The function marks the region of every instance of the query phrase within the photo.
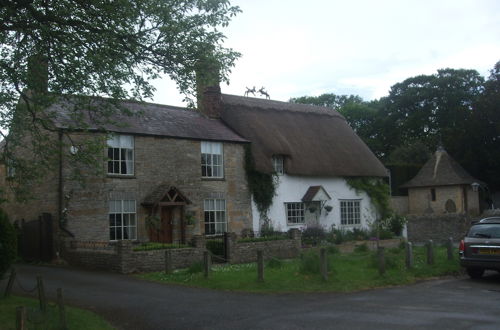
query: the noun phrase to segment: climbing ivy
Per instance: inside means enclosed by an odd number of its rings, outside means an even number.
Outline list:
[[[253,199],[262,218],[265,220],[267,219],[267,214],[274,198],[276,189],[276,182],[274,174],[263,173],[255,169],[255,163],[251,151],[251,145],[245,145],[245,168],[249,190],[253,197]]]
[[[390,194],[389,187],[383,180],[379,178],[365,177],[356,177],[354,178],[346,178],[346,181],[349,186],[356,190],[357,193],[364,191],[370,198],[381,218],[384,219],[392,215],[392,211],[389,205],[389,198]]]

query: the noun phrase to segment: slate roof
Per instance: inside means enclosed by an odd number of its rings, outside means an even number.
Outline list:
[[[167,137],[234,142],[249,142],[227,127],[221,120],[209,118],[194,110],[178,107],[143,102],[129,101],[121,101],[120,106],[132,115],[121,114],[115,114],[110,117],[113,122],[108,121],[101,125],[102,120],[89,120],[93,115],[91,111],[84,112],[85,117],[84,122],[88,123],[88,129],[95,130],[104,129],[118,133],[150,135]],[[75,105],[65,97],[64,101],[58,102],[51,106],[48,110],[53,113],[56,126],[60,128],[78,128],[79,125],[71,115],[71,110]],[[109,102],[105,99],[93,99],[89,108],[98,107],[105,102]],[[117,107],[106,103],[108,107]]]
[[[221,118],[230,127],[240,135],[251,142],[251,149],[257,170],[266,173],[273,173],[271,158],[275,155],[285,155],[285,173],[296,175],[353,177],[362,176],[387,177],[387,170],[366,145],[355,133],[347,123],[344,117],[334,110],[322,107],[223,94],[221,95],[222,108]]]
[[[427,161],[414,178],[401,186],[403,188],[425,187],[457,185],[469,185],[475,182],[482,184],[483,183],[473,177],[443,149],[439,148],[435,153],[432,158]]]

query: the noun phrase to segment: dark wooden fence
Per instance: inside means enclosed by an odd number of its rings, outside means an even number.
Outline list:
[[[48,262],[52,260],[54,255],[53,226],[53,222],[51,214],[45,213],[36,220],[28,221],[22,221],[20,224],[20,232],[19,251],[22,258],[27,261],[43,261]]]

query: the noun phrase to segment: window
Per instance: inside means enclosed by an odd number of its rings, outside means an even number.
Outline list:
[[[431,199],[432,201],[436,201],[436,191],[433,187],[431,190]]]
[[[360,200],[341,200],[340,203],[341,225],[358,225],[361,223],[360,212]]]
[[[281,155],[274,155],[272,158],[272,163],[274,171],[277,175],[283,175],[284,173],[284,157]]]
[[[126,135],[116,135],[107,140],[108,150],[108,174],[129,175],[134,175],[134,137]]]
[[[304,218],[305,211],[305,207],[304,203],[298,202],[294,202],[296,203],[285,203],[286,212],[287,216],[287,222],[290,224],[301,224],[305,222],[305,216]]]
[[[201,161],[202,177],[209,178],[223,178],[223,148],[222,143],[218,142],[201,142]]]
[[[221,234],[227,231],[226,210],[226,203],[225,199],[205,199],[204,204],[205,233],[205,235],[212,235]]]
[[[136,200],[109,200],[109,218],[110,236],[110,240],[133,239],[137,239],[136,228]]]

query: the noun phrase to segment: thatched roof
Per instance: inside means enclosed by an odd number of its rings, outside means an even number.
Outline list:
[[[435,153],[432,158],[427,161],[414,178],[401,186],[402,188],[425,187],[459,185],[471,185],[473,182],[482,183],[473,177],[443,149],[439,148]]]
[[[222,94],[222,105],[221,118],[230,127],[246,139],[251,141],[251,147],[257,170],[267,173],[273,172],[271,159],[273,155],[285,155],[285,170],[287,174],[318,176],[342,176],[346,177],[361,176],[370,176],[383,177],[388,175],[385,168],[366,145],[349,126],[343,116],[329,108]]]
[[[144,102],[128,101],[120,102],[118,106],[113,105],[108,99],[89,98],[88,109],[107,107],[115,112],[108,118],[95,118],[95,112],[87,111],[85,100],[75,105],[71,98],[65,97],[48,109],[53,115],[53,119],[59,128],[82,128],[82,123],[87,125],[86,129],[93,130],[104,129],[108,131],[119,133],[147,135],[204,140],[235,142],[249,142],[224,125],[221,120],[208,118],[199,112],[190,109]],[[74,113],[73,109],[78,107],[85,109],[82,113],[83,117],[81,122],[74,118]]]

